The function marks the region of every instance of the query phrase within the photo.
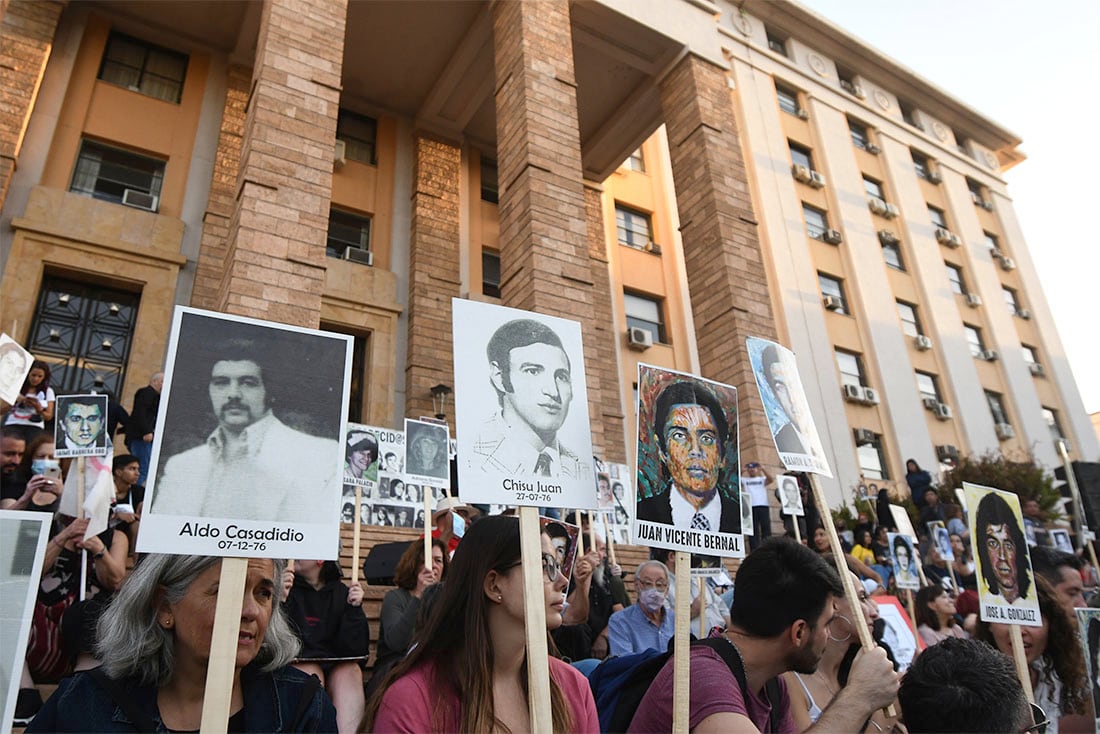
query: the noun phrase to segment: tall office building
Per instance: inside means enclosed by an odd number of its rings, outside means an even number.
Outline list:
[[[453,383],[450,298],[482,299],[577,319],[583,326],[594,446],[610,462],[632,457],[634,380],[639,360],[695,373],[740,387],[741,448],[747,458],[777,464],[744,349],[747,335],[778,339],[794,349],[835,479],[824,484],[835,504],[862,480],[899,481],[910,456],[930,469],[960,453],[1032,451],[1046,465],[1056,464],[1052,433],[1068,437],[1075,459],[1100,456],[1000,174],[1022,159],[1012,134],[795,3],[607,0],[359,2],[325,0],[84,2],[0,1],[0,326],[53,365],[63,391],[104,385],[126,400],[162,362],[172,306],[184,304],[355,334],[352,418],[382,425],[431,412],[431,385]]]

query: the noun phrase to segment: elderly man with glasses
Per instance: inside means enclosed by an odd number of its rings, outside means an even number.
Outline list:
[[[662,562],[650,560],[638,566],[634,581],[637,603],[611,615],[608,625],[610,655],[620,656],[652,649],[665,651],[675,632],[674,615],[672,608],[666,604],[669,588],[669,570]]]

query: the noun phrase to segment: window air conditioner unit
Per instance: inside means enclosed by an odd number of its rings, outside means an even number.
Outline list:
[[[900,211],[897,206],[891,203],[885,203],[885,212],[884,216],[891,219],[898,217],[900,215]]]
[[[1006,271],[1011,271],[1016,268],[1016,264],[1012,258],[1003,256],[1000,258],[1001,268]]]
[[[862,389],[860,386],[847,383],[842,385],[845,400],[851,402],[862,402]]]
[[[957,448],[952,445],[938,445],[936,448],[937,458],[942,463],[954,463],[958,461],[959,455]]]
[[[997,423],[995,426],[995,432],[999,440],[1007,440],[1012,438],[1016,435],[1013,426],[1007,423]]]
[[[811,179],[811,171],[807,166],[799,164],[794,164],[792,167],[792,174],[796,180],[805,183],[809,183]]]
[[[799,119],[805,120],[809,120],[809,113],[805,109],[799,108],[796,115]]]
[[[346,246],[343,259],[349,261],[369,266],[373,266],[373,254],[371,251],[362,249],[354,246]]]
[[[823,305],[827,310],[834,311],[841,309],[842,305],[840,299],[832,295],[826,295],[823,299]]]
[[[1033,376],[1042,377],[1045,373],[1045,369],[1042,364],[1038,363],[1031,363],[1028,365],[1030,371]]]
[[[873,155],[878,155],[881,151],[880,147],[873,143],[867,143],[864,147],[865,151]]]
[[[932,171],[927,172],[926,180],[931,183],[937,185],[943,182],[942,176],[938,172]]]
[[[876,436],[873,430],[858,428],[854,430],[854,436],[857,446],[872,444],[876,441]]]
[[[627,339],[629,348],[636,351],[645,351],[653,346],[653,340],[652,333],[646,329],[638,327],[629,327],[627,333]]]
[[[980,206],[984,204],[984,200],[982,198],[980,194],[974,191],[971,191],[970,194],[973,204]]]
[[[822,240],[828,244],[839,245],[843,242],[843,238],[839,230],[833,229],[827,229],[822,236]]]
[[[140,209],[151,212],[157,212],[160,197],[144,192],[128,188],[124,190],[121,203],[127,206]]]
[[[990,201],[980,200],[978,205],[984,210],[989,212],[993,212],[993,205]]]
[[[971,307],[979,307],[982,303],[982,299],[978,294],[974,293],[966,293],[966,300],[967,304]]]
[[[935,235],[936,239],[939,244],[954,248],[960,246],[961,242],[960,238],[949,230],[945,228],[937,228],[935,231]]]
[[[952,419],[952,410],[949,405],[942,403],[938,403],[936,407],[933,411],[937,419],[944,421]]]
[[[869,405],[877,405],[880,401],[876,390],[870,387],[862,387],[862,403]]]
[[[978,358],[983,360],[992,362],[997,360],[999,357],[998,353],[995,350],[989,349],[983,350],[978,354]]]
[[[877,197],[870,197],[868,200],[869,209],[876,215],[885,216],[887,211],[887,204],[881,199]]]
[[[931,349],[933,345],[931,339],[925,335],[916,335],[913,340],[917,350],[922,351],[927,351]]]
[[[895,234],[887,230],[879,230],[877,233],[877,237],[882,245],[890,245],[897,244],[900,240]]]
[[[1020,318],[1025,320],[1029,320],[1032,316],[1031,312],[1027,309],[1020,308],[1016,310],[1016,315]]]
[[[644,251],[659,255],[662,253],[662,249],[660,245],[654,242],[650,241],[643,246]]]
[[[823,188],[826,183],[823,175],[816,171],[811,171],[809,184],[812,188],[819,189]]]
[[[346,142],[340,139],[336,139],[334,147],[334,167],[342,167],[346,162]]]
[[[924,397],[923,400],[923,404],[926,409],[934,411],[940,404],[938,400],[934,397]]]

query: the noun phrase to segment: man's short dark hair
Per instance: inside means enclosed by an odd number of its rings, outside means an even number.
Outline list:
[[[724,411],[717,397],[704,385],[691,381],[678,381],[666,386],[656,400],[653,429],[662,452],[667,450],[664,428],[670,412],[675,405],[698,405],[708,410],[717,429],[720,455],[725,454],[729,429],[729,425]]]
[[[134,463],[140,463],[140,460],[136,456],[129,454],[120,454],[122,455],[115,456],[112,461],[112,472],[116,472]]]
[[[510,377],[510,350],[540,343],[556,347],[565,351],[559,336],[549,327],[542,323],[531,319],[517,319],[505,323],[496,330],[488,342],[486,349],[488,361],[497,365],[501,372],[501,381],[506,392],[512,392],[513,388]],[[569,363],[569,358],[566,352],[566,362]],[[502,393],[498,390],[498,397],[502,397]]]
[[[205,373],[207,383],[212,375],[214,366],[221,362],[252,362],[258,366],[265,393],[265,406],[270,407],[275,401],[276,388],[274,374],[269,368],[264,349],[253,340],[240,338],[226,340],[218,344],[209,351],[210,356]]]
[[[1061,551],[1055,548],[1044,546],[1034,546],[1030,550],[1032,569],[1035,574],[1044,578],[1051,584],[1055,586],[1062,583],[1061,568],[1066,567],[1079,572],[1083,565],[1081,560],[1075,555]]]
[[[734,580],[734,600],[730,612],[732,623],[749,634],[764,638],[773,638],[799,620],[804,620],[812,627],[816,625],[830,597],[842,597],[844,593],[842,584],[836,570],[814,551],[790,538],[773,537],[766,540],[741,563]]]
[[[66,396],[65,414],[61,418],[67,418],[71,406],[78,405],[99,408],[101,416],[105,418],[103,413],[104,407],[102,397],[97,394],[86,395]]]
[[[970,639],[948,638],[921,653],[909,668],[901,683],[898,695],[906,728],[915,734],[946,732],[1019,732],[1027,720],[1028,705],[1012,662],[1008,657],[985,643]]]
[[[1012,509],[1005,500],[995,493],[991,492],[985,495],[978,504],[975,526],[978,537],[975,544],[980,555],[982,577],[989,589],[995,593],[1000,593],[1000,586],[994,570],[994,564],[988,553],[985,538],[987,528],[992,525],[1004,525],[1016,549],[1017,588],[1020,597],[1026,597],[1030,589],[1031,581],[1029,575],[1028,555],[1025,538]]]
[[[899,534],[895,536],[892,548],[895,558],[899,549],[900,548],[904,548],[906,552],[910,557],[911,562],[913,559],[913,550],[910,545],[906,540],[905,537]]]
[[[771,373],[771,366],[781,361],[778,351],[774,344],[768,344],[761,353],[761,369],[769,386],[774,389],[775,385]]]

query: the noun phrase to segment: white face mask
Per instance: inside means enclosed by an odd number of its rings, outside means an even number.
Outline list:
[[[654,588],[652,589],[643,589],[639,595],[638,603],[645,610],[652,613],[663,607],[666,597],[666,592]]]

